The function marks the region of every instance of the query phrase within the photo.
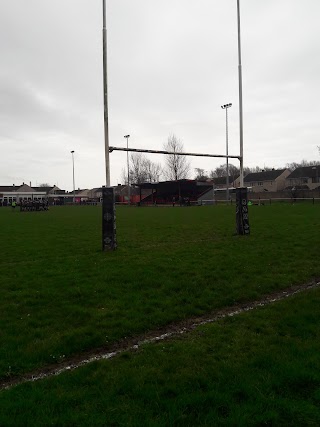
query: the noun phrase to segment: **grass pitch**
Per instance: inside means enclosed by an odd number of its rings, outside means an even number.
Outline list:
[[[250,206],[251,236],[235,236],[235,208],[228,206],[217,206],[182,208],[117,208],[118,250],[113,253],[102,253],[101,248],[101,207],[56,207],[47,212],[13,212],[8,208],[0,209],[0,237],[3,249],[0,261],[0,378],[13,377],[66,359],[90,349],[108,346],[124,337],[131,337],[173,322],[242,302],[250,301],[270,292],[320,277],[319,250],[320,206],[310,204]],[[319,425],[319,314],[319,290],[277,306],[205,327],[183,339],[153,347],[149,346],[139,355],[124,355],[109,364],[99,363],[61,377],[0,392],[0,425],[193,425]]]
[[[61,376],[19,386],[11,390],[0,393],[0,425],[4,427],[13,426],[133,426],[137,427],[200,426],[320,426],[320,290],[317,289],[257,310],[210,324],[178,339],[145,346],[137,352],[125,353],[111,361],[100,361]]]
[[[124,337],[129,337],[193,315],[198,315],[239,302],[249,301],[274,290],[305,282],[320,275],[319,257],[320,205],[291,205],[252,206],[250,210],[251,233],[250,237],[234,235],[235,223],[234,207],[218,206],[183,208],[117,208],[118,250],[113,253],[102,253],[101,248],[101,207],[56,207],[47,212],[13,212],[7,208],[0,209],[0,238],[2,243],[0,316],[2,326],[0,332],[0,377],[14,376],[63,359],[90,349],[108,345]]]

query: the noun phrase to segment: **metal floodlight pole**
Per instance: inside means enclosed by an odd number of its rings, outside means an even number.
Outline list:
[[[73,203],[75,203],[75,181],[74,166],[74,150],[71,151],[72,157],[73,173]]]
[[[104,98],[104,128],[105,150],[105,159],[106,181],[106,186],[109,187],[110,185],[110,171],[109,148],[109,137],[108,114],[108,96],[107,73],[107,39],[106,16],[106,0],[103,0],[103,76]]]
[[[241,28],[240,23],[241,25],[240,18],[240,0],[237,0],[237,12],[238,34],[238,64],[239,86],[239,111],[240,133],[240,159],[239,157],[240,163],[240,187],[244,186],[244,174],[243,167],[244,169],[243,148],[243,110],[242,87],[242,74],[241,51]]]
[[[232,105],[232,103],[231,103],[221,106],[222,109],[225,109],[226,113],[226,175],[227,173],[226,180],[226,200],[229,201],[229,171],[228,146],[228,107],[229,109]]]
[[[124,138],[126,138],[127,142],[127,176],[128,194],[128,205],[130,205],[131,192],[130,189],[130,180],[129,163],[129,155],[128,144],[128,140],[130,137],[130,135],[125,135]]]

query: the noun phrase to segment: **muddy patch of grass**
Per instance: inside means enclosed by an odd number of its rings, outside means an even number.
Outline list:
[[[128,352],[110,361],[97,362],[70,373],[35,383],[24,384],[11,390],[0,392],[0,424],[4,426],[15,425],[72,425],[83,426],[96,425],[161,426],[176,425],[200,426],[227,425],[251,426],[264,425],[320,425],[320,372],[320,290],[312,290],[270,306],[264,307],[252,312],[221,320],[216,323],[200,327],[190,334],[182,336],[176,340],[145,346],[137,352]]]

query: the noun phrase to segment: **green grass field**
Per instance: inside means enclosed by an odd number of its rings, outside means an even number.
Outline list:
[[[172,341],[146,346],[137,353],[126,353],[111,361],[101,361],[57,377],[19,386],[11,390],[0,393],[0,426],[133,426],[137,427],[198,426],[320,426],[320,290],[315,290],[306,295],[300,295],[254,312],[248,313],[199,328],[191,334]]]
[[[251,206],[250,211],[251,236],[235,236],[235,207],[217,206],[182,208],[117,208],[118,250],[113,253],[102,253],[101,248],[101,209],[97,207],[56,207],[47,212],[14,212],[6,208],[0,209],[0,237],[2,244],[0,318],[0,379],[11,378],[64,360],[92,349],[109,346],[125,337],[132,337],[177,321],[217,310],[241,302],[251,301],[271,292],[320,277],[318,258],[319,246],[320,206],[308,204],[277,204],[270,206]],[[66,403],[60,418],[65,425],[212,425],[213,419],[231,426],[241,406],[211,411],[201,404],[202,399],[209,402],[219,393],[209,383],[200,394],[195,393],[195,400],[190,403],[190,419],[182,390],[186,381],[182,375],[180,384],[172,393],[177,406],[171,406],[170,391],[166,399],[161,397],[168,384],[160,379],[152,392],[159,397],[154,401],[155,407],[147,407],[137,391],[140,383],[135,376],[157,375],[161,378],[176,367],[189,362],[168,352],[161,367],[159,360],[162,356],[160,345],[136,355],[123,356],[106,366],[102,363],[84,368],[73,374],[31,385],[26,385],[0,393],[0,425],[11,425],[3,408],[11,408],[17,416],[15,425],[20,425],[27,406],[35,404],[40,395],[59,404],[60,397],[54,400],[55,391]],[[200,333],[163,347],[187,346],[187,353],[212,346],[220,349],[230,362],[230,369],[224,365],[222,355],[217,369],[223,370],[219,382],[228,384],[236,380],[231,369],[238,349],[228,346],[223,335],[214,333],[214,343],[202,342]],[[313,298],[300,296],[306,307],[296,310],[292,320],[306,328],[306,345],[317,363],[315,336],[319,336],[319,323],[307,319],[308,310],[314,310],[320,294],[314,291]],[[104,400],[97,400],[96,392],[101,397],[103,387],[111,382],[109,374],[115,382],[128,380],[122,391],[115,386],[106,394],[114,404],[109,424],[105,421]],[[226,334],[243,335],[247,329],[242,320],[230,321],[203,329],[220,328]],[[59,425],[59,410],[49,406],[35,417],[35,425],[50,425],[46,420],[53,419],[53,425]],[[311,403],[299,398],[308,422],[300,425],[318,425],[314,408],[319,397],[317,391]],[[270,343],[278,332],[281,319],[269,327],[268,308],[261,313]],[[247,378],[248,384],[255,381],[255,369],[251,379],[247,363],[251,352],[253,359],[258,356],[250,351],[245,357],[241,378]],[[193,360],[190,355],[190,370],[194,372],[193,382],[197,379],[196,359],[201,365],[209,363],[203,354]],[[268,419],[278,422],[283,419],[276,405],[271,405]],[[273,384],[273,373],[264,365],[256,370]],[[83,423],[76,419],[79,407],[86,413],[97,413],[97,420],[83,416]],[[257,415],[271,388],[260,387],[263,397],[257,408]],[[259,350],[259,334],[251,333],[252,347]],[[267,354],[282,351],[280,337]],[[248,322],[254,326],[260,314],[247,314]],[[252,413],[255,403],[249,398],[248,414]],[[169,383],[173,388],[178,379],[169,375]],[[136,374],[135,364],[147,367]],[[319,378],[314,372],[313,388],[317,386]],[[128,393],[131,376],[134,393]],[[53,392],[51,397],[44,392],[45,387]],[[247,352],[246,344],[241,341],[242,351]],[[135,414],[143,409],[140,421]],[[287,414],[290,420],[294,413],[288,409]],[[307,375],[313,373],[311,361]],[[284,318],[291,309],[285,307]],[[297,354],[296,365],[302,360]],[[150,422],[140,423],[149,416]],[[19,401],[24,409],[19,412]],[[15,395],[15,404],[9,405]],[[90,387],[84,385],[88,379]]]

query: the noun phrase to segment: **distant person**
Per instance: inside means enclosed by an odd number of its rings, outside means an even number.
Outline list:
[[[172,200],[172,205],[174,208],[175,204],[175,197],[173,197]]]
[[[11,207],[12,205],[12,210],[15,210],[17,203],[16,205],[16,201],[13,201]]]

